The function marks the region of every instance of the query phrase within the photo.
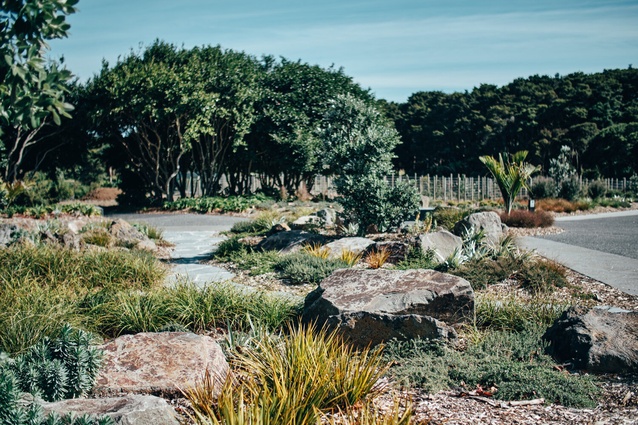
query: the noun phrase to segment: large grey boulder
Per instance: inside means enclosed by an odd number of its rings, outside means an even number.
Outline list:
[[[317,216],[313,215],[309,215],[305,216],[302,216],[297,219],[291,223],[291,228],[295,230],[305,230],[320,227],[324,224],[323,220]]]
[[[302,319],[306,323],[316,323],[319,327],[325,324],[330,328],[339,329],[346,339],[358,346],[375,345],[394,338],[407,339],[416,337],[429,338],[456,338],[456,333],[450,325],[463,322],[470,318],[474,308],[474,294],[470,284],[462,278],[430,270],[370,270],[342,269],[337,271],[321,282],[318,288],[307,296]]]
[[[87,414],[97,416],[110,416],[116,425],[180,425],[175,411],[163,398],[147,395],[128,395],[123,397],[90,399],[71,399],[53,403],[42,403],[45,415],[54,412],[62,416],[72,413],[76,416]]]
[[[374,244],[373,240],[361,237],[345,237],[329,243],[324,246],[329,249],[331,257],[337,257],[341,255],[342,251],[351,251],[357,254],[361,253],[369,246]]]
[[[116,219],[109,224],[109,233],[117,240],[116,244],[119,246],[126,246],[135,247],[142,250],[154,251],[158,248],[155,243],[133,226],[124,220],[120,219]]]
[[[542,338],[550,342],[550,350],[555,357],[562,362],[569,362],[576,368],[601,373],[633,373],[638,372],[638,312],[633,312],[607,307],[599,307],[590,309],[583,307],[576,307],[565,311],[546,332]]]
[[[434,253],[434,257],[439,263],[445,260],[456,252],[461,250],[463,243],[461,238],[446,230],[440,230],[438,231],[419,235],[418,242],[423,252],[431,251]]]
[[[322,244],[326,241],[323,236],[316,234],[299,230],[292,230],[294,231],[280,232],[269,236],[258,244],[257,248],[265,250],[275,250],[280,251],[283,253],[290,253],[300,251],[306,244]]]
[[[315,213],[317,217],[319,217],[323,222],[325,226],[330,227],[335,225],[337,217],[337,211],[331,208],[326,208],[321,210],[320,210]]]
[[[496,212],[480,212],[471,214],[455,224],[453,231],[455,235],[462,237],[468,232],[475,233],[482,231],[488,244],[494,245],[498,244],[503,235],[502,224],[500,217]]]
[[[103,366],[97,378],[94,390],[97,394],[110,395],[122,393],[147,393],[174,394],[194,386],[203,379],[204,373],[208,369],[216,383],[216,387],[220,388],[228,373],[229,367],[221,348],[211,337],[184,332],[164,332],[162,333],[141,333],[119,337],[103,345],[104,355]]]

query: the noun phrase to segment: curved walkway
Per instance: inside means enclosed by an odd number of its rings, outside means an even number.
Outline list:
[[[519,245],[524,248],[536,250],[540,255],[554,260],[580,273],[619,289],[629,294],[638,295],[638,211],[633,210],[614,213],[560,217],[556,219],[556,226],[565,229],[565,233],[540,237],[524,237],[519,239]]]

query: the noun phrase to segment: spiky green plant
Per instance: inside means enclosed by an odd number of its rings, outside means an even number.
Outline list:
[[[528,153],[527,151],[520,151],[512,154],[499,154],[498,160],[491,156],[482,156],[478,158],[488,169],[496,181],[503,197],[507,214],[511,212],[513,202],[520,190],[528,185],[528,181],[532,174],[540,170],[540,167],[524,162]]]

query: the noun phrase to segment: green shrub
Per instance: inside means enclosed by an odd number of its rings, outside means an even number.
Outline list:
[[[469,282],[475,290],[484,288],[490,285],[501,282],[505,279],[513,277],[520,269],[525,261],[523,259],[513,255],[503,255],[496,258],[486,257],[471,259],[461,265],[456,269],[449,270],[449,273],[456,275],[465,279]]]
[[[614,198],[612,199],[601,199],[596,202],[599,205],[604,207],[621,208],[630,208],[631,206],[631,202],[625,199],[620,199]]]
[[[201,213],[208,213],[216,211],[223,212],[242,212],[256,205],[266,202],[270,199],[261,193],[249,196],[210,197],[192,198],[182,198],[176,201],[168,202],[164,203],[163,208],[169,210],[188,210]]]
[[[559,192],[559,198],[565,199],[569,201],[573,201],[579,197],[581,193],[580,182],[577,177],[573,177],[568,179],[561,182]]]
[[[232,233],[245,235],[249,234],[254,235],[258,235],[269,231],[272,226],[270,222],[265,219],[254,219],[256,220],[244,221],[238,222],[233,225],[230,231]]]
[[[554,179],[550,177],[537,177],[533,182],[530,191],[530,195],[535,199],[542,199],[555,198],[558,194],[558,187]]]
[[[586,375],[567,375],[555,369],[552,359],[544,353],[546,345],[541,339],[544,328],[536,326],[517,333],[494,331],[485,332],[478,341],[469,344],[466,350],[461,352],[448,347],[443,343],[416,339],[408,341],[392,341],[387,345],[385,353],[386,359],[394,361],[396,366],[390,369],[390,373],[397,379],[417,386],[429,392],[458,387],[464,387],[470,390],[480,385],[484,388],[496,387],[495,399],[505,400],[517,400],[543,397],[548,401],[571,407],[592,407],[596,405],[595,399],[601,393],[594,384],[593,379]]]
[[[475,301],[475,308],[474,325],[479,328],[486,329],[512,331],[520,332],[531,327],[540,325],[549,327],[570,305],[558,303],[551,299],[538,295],[528,301],[523,301],[513,296],[500,297],[477,294]]]
[[[227,262],[232,261],[233,257],[239,255],[244,254],[248,252],[249,247],[239,241],[239,237],[235,236],[225,240],[219,243],[214,253],[214,258],[221,261]]]
[[[549,260],[539,260],[529,262],[525,262],[520,270],[517,274],[517,278],[522,286],[536,292],[547,291],[557,287],[565,287],[568,283],[566,277],[566,268],[556,262]]]
[[[412,247],[408,252],[406,259],[399,262],[395,265],[395,268],[400,270],[417,269],[434,269],[438,263],[435,259],[433,251],[428,251],[424,252],[420,247]]]
[[[232,255],[231,258],[232,262],[240,269],[249,271],[251,275],[255,276],[275,271],[275,266],[281,258],[281,254],[277,251],[255,251],[251,249],[244,251],[239,251]]]
[[[283,278],[288,280],[294,284],[308,283],[317,284],[330,275],[336,269],[348,267],[347,263],[338,259],[324,259],[303,253],[297,253],[283,256],[275,265],[275,270],[279,272]]]
[[[536,211],[532,212],[527,210],[512,210],[509,215],[504,213],[500,214],[501,221],[508,226],[519,228],[529,228],[548,227],[553,225],[554,219],[552,215],[544,211]]]
[[[453,208],[437,207],[433,213],[433,217],[437,228],[443,228],[448,230],[452,230],[457,222],[464,218],[468,211],[457,208]]]
[[[604,182],[600,180],[592,181],[587,188],[587,192],[588,196],[595,200],[604,197],[607,192],[606,186]]]
[[[17,383],[21,390],[38,396],[49,402],[84,396],[91,390],[100,367],[102,355],[100,351],[92,345],[95,337],[83,331],[64,326],[54,339],[45,338],[25,352],[17,357],[6,362],[2,367],[11,371],[16,378]]]

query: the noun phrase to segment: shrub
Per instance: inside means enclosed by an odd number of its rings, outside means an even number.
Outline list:
[[[346,263],[338,259],[324,259],[302,253],[296,253],[283,256],[275,265],[275,269],[280,273],[283,278],[295,284],[306,283],[317,284],[330,275],[336,269],[349,267]]]
[[[603,198],[607,192],[606,184],[601,180],[597,180],[590,183],[587,189],[588,196],[595,200],[596,199]]]
[[[563,199],[544,199],[537,201],[536,206],[537,210],[552,212],[563,213],[569,213],[580,210],[586,210],[590,209],[592,205],[590,203],[582,201],[578,202],[571,202],[567,200]]]
[[[533,180],[530,190],[530,195],[535,199],[542,199],[555,198],[558,194],[558,187],[555,181],[550,177],[539,177]]]
[[[471,342],[464,352],[455,351],[442,343],[416,339],[402,342],[392,341],[386,348],[386,359],[394,361],[397,366],[390,369],[390,373],[397,379],[408,382],[430,392],[462,386],[469,390],[479,385],[485,388],[496,387],[494,398],[504,400],[518,400],[542,397],[551,402],[559,403],[571,407],[592,407],[596,405],[595,399],[600,393],[592,378],[586,375],[567,375],[555,369],[552,359],[544,353],[546,345],[541,339],[544,328],[536,326],[517,333],[494,331],[484,332],[476,342]]]
[[[270,230],[272,226],[270,222],[264,219],[254,219],[256,220],[244,221],[238,222],[233,225],[230,231],[232,233],[237,234],[248,235],[246,234],[256,235],[264,233]]]
[[[513,255],[503,255],[496,258],[486,257],[474,258],[464,263],[455,269],[449,270],[450,273],[466,279],[472,286],[474,290],[486,288],[489,285],[498,283],[508,278],[514,277],[525,261],[524,259]]]
[[[256,251],[249,248],[248,249],[239,251],[232,255],[231,256],[231,261],[239,268],[243,270],[248,270],[252,276],[273,272],[275,266],[281,257],[278,251]]]
[[[538,260],[531,262],[526,262],[520,270],[517,275],[519,281],[522,286],[536,292],[547,291],[556,287],[564,287],[568,284],[566,277],[566,269],[558,263],[550,260]]]
[[[412,247],[408,252],[407,258],[405,260],[398,262],[395,266],[395,268],[400,270],[417,269],[434,269],[438,263],[434,257],[434,251],[428,251],[424,252],[420,247]]]
[[[554,219],[552,215],[544,211],[535,211],[533,212],[525,210],[513,210],[509,215],[504,213],[500,214],[501,221],[509,227],[526,228],[548,227],[554,224]]]
[[[459,221],[464,218],[468,211],[456,208],[436,208],[433,214],[433,218],[436,224],[436,227],[443,228],[448,230],[452,230],[455,224]]]
[[[215,197],[183,198],[173,201],[164,203],[163,208],[169,210],[188,210],[200,213],[208,213],[216,211],[223,212],[242,212],[256,205],[266,202],[270,199],[262,194],[254,194],[256,195],[244,196]]]
[[[559,197],[565,199],[569,201],[573,201],[579,197],[581,193],[580,182],[577,177],[572,177],[572,178],[565,180],[560,183]]]

